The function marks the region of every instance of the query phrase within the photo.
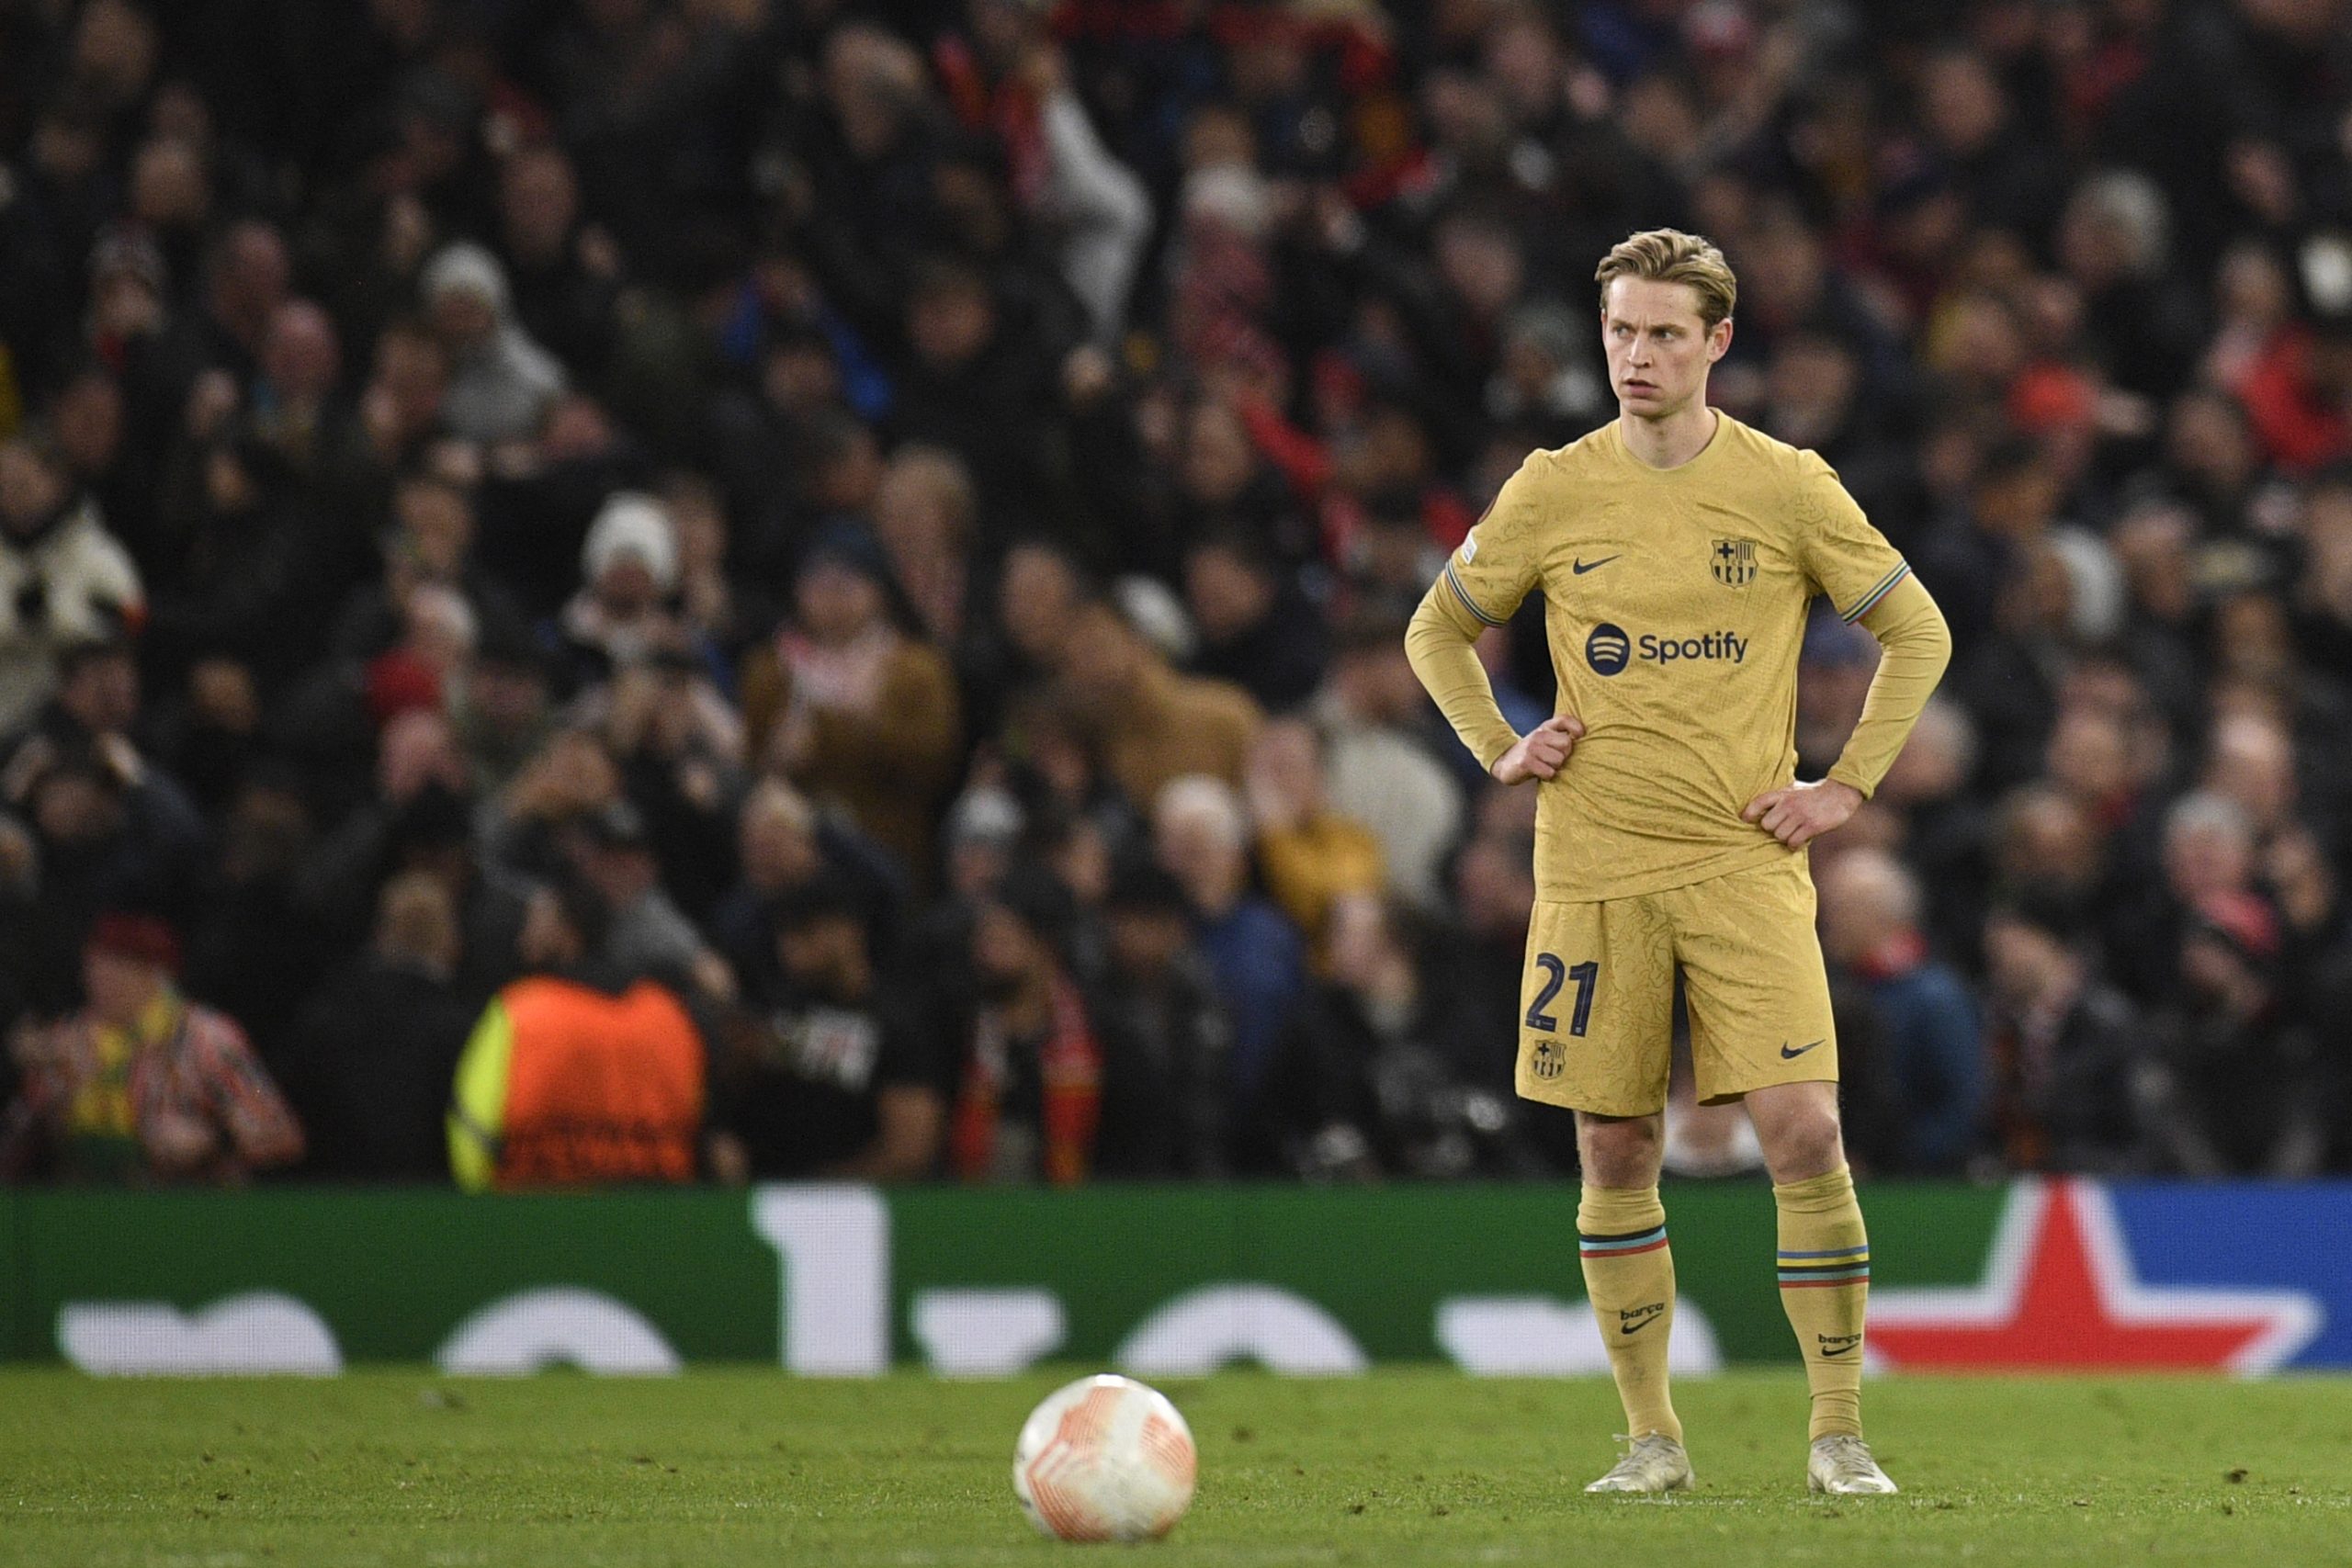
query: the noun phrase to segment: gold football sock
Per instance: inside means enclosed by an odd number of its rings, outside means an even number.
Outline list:
[[[1657,1433],[1680,1440],[1683,1434],[1668,1392],[1668,1350],[1675,1297],[1675,1279],[1657,1188],[1613,1189],[1584,1186],[1577,1215],[1582,1271],[1626,1416],[1629,1437]]]
[[[1783,1306],[1800,1344],[1811,1391],[1810,1439],[1836,1434],[1860,1436],[1860,1393],[1870,1254],[1864,1226],[1849,1168],[1841,1168],[1827,1174],[1772,1188],[1778,1211],[1779,1280]]]

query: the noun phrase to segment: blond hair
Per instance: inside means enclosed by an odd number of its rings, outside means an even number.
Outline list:
[[[1737,289],[1736,276],[1720,250],[1705,238],[1669,228],[1634,233],[1612,248],[1600,263],[1595,275],[1605,308],[1608,287],[1618,277],[1633,277],[1687,285],[1697,292],[1701,318],[1709,331],[1733,313]]]

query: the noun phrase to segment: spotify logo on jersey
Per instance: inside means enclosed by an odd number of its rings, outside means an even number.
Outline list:
[[[1610,623],[1601,623],[1595,626],[1588,638],[1586,652],[1589,663],[1597,673],[1605,676],[1612,676],[1624,669],[1630,659],[1631,644],[1628,636],[1621,627]]]

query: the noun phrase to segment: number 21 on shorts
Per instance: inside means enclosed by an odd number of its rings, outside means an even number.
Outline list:
[[[1598,961],[1586,961],[1571,966],[1553,953],[1540,953],[1533,955],[1533,964],[1544,972],[1545,981],[1527,1008],[1524,1022],[1528,1028],[1547,1032],[1557,1031],[1558,1018],[1547,1010],[1565,984],[1574,981],[1577,991],[1567,1033],[1579,1038],[1586,1034],[1597,987]]]

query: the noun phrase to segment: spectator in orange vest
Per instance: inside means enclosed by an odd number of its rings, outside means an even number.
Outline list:
[[[459,1187],[471,1191],[631,1181],[686,1182],[695,1178],[705,1102],[706,1058],[703,1032],[675,992],[654,979],[610,975],[594,956],[603,949],[608,914],[597,893],[574,877],[535,894],[523,934],[524,957],[536,972],[501,989],[481,1018],[458,1064],[447,1128],[452,1171]]]

